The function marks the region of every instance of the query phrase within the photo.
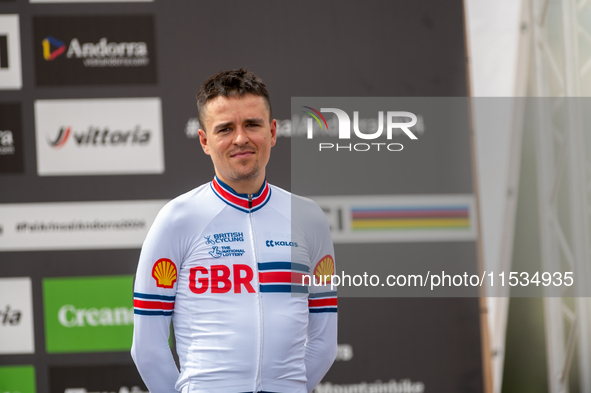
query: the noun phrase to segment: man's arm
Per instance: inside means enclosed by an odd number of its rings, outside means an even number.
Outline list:
[[[141,251],[134,287],[134,325],[133,342],[131,352],[132,357],[144,382],[151,393],[176,393],[175,384],[179,376],[179,372],[174,361],[169,345],[170,326],[176,293],[176,282],[181,262],[181,246],[175,233],[171,209],[168,204],[159,213],[146,238]]]
[[[330,279],[322,286],[310,285],[309,304],[309,316],[305,354],[305,360],[307,383],[307,389],[310,393],[318,384],[330,368],[336,358],[337,352],[337,296],[336,289],[331,289]],[[334,249],[327,219],[321,209],[315,203],[312,208],[311,229],[308,233],[308,241],[311,246],[309,251],[313,269],[312,274],[316,276],[317,283],[320,275],[325,283],[325,275],[335,275]]]

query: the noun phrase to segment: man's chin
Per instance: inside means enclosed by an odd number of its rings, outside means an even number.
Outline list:
[[[249,181],[255,179],[260,175],[260,171],[256,169],[248,169],[250,170],[234,171],[232,174],[231,178],[232,180],[237,182],[244,181]]]

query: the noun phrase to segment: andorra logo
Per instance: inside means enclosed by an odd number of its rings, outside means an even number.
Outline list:
[[[316,278],[317,278],[319,282],[326,284],[331,284],[331,278],[334,274],[335,271],[333,259],[331,255],[327,255],[322,257],[318,263],[317,263],[313,273]]]
[[[168,288],[172,288],[177,279],[177,270],[175,264],[171,260],[163,258],[158,260],[154,265],[152,271],[152,276],[156,281],[157,287]]]
[[[51,36],[47,36],[42,42],[43,50],[43,56],[46,61],[53,61],[57,57],[65,52],[66,48],[63,42]],[[52,46],[55,48],[53,51],[51,50]]]

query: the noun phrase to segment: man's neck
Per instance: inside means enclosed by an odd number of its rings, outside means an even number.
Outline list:
[[[264,183],[265,179],[264,172],[262,175],[255,178],[246,180],[236,181],[229,180],[223,177],[216,173],[216,175],[221,181],[229,186],[237,193],[242,194],[246,194],[251,195],[256,193],[260,190]]]

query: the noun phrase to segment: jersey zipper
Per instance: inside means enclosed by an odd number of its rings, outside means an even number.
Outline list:
[[[263,340],[263,320],[262,299],[260,289],[258,262],[254,228],[252,220],[252,194],[248,194],[248,198],[249,210],[248,214],[251,234],[251,245],[253,250],[254,256],[254,263],[257,280],[257,283],[259,288],[257,292],[258,293],[259,315],[259,345],[258,364],[257,373],[256,384],[253,391],[256,392],[260,390],[259,386],[261,382],[262,355],[263,349],[262,350]]]

